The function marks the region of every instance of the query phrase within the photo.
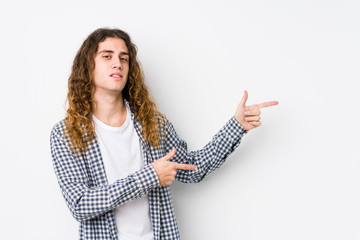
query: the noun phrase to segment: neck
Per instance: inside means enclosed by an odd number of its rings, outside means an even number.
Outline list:
[[[122,94],[117,94],[111,95],[107,94],[103,94],[100,92],[95,91],[94,98],[95,103],[92,104],[93,114],[101,121],[108,125],[115,127],[119,127],[123,125],[126,119],[127,111],[123,99]]]

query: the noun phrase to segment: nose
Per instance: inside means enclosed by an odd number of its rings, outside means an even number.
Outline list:
[[[119,58],[115,58],[114,62],[113,63],[113,68],[116,69],[117,68],[122,69],[122,65],[120,59]]]

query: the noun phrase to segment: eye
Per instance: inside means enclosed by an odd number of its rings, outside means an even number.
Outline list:
[[[103,55],[102,57],[106,59],[110,59],[112,57],[109,55]]]
[[[122,57],[119,59],[123,62],[128,62],[128,59],[126,57]]]

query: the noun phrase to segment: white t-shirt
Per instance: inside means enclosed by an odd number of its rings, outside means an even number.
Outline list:
[[[102,122],[93,115],[93,120],[95,124],[95,132],[98,140],[107,177],[109,184],[114,183],[117,179],[125,178],[130,174],[136,172],[144,167],[144,163],[140,141],[133,124],[131,120],[130,109],[127,107],[127,115],[125,123],[119,127],[112,127]],[[149,204],[147,195],[142,197],[128,202],[115,208],[115,217],[118,233],[119,240],[148,240],[153,239],[153,232],[150,217]]]

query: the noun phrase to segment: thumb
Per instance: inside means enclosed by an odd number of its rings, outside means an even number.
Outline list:
[[[245,90],[242,98],[240,102],[241,107],[242,106],[245,106],[248,96],[248,94],[246,90]]]
[[[168,161],[172,158],[173,158],[176,152],[176,150],[174,147],[169,153],[162,158],[160,158],[164,161]]]

